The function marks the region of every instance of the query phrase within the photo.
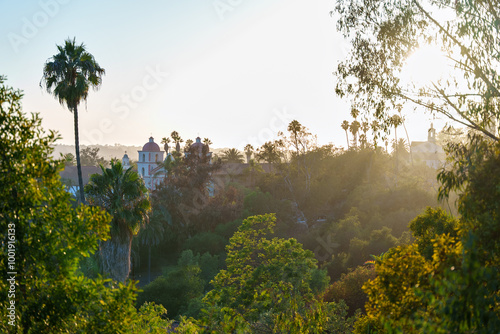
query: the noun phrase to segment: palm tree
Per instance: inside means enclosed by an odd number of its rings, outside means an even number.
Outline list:
[[[373,135],[374,147],[377,148],[377,145],[378,131],[380,127],[380,126],[377,120],[373,120],[371,124],[371,127]]]
[[[204,138],[203,142],[207,147],[208,149],[209,147],[212,143],[212,141],[208,138]]]
[[[173,131],[171,134],[171,137],[174,142],[176,145],[176,152],[180,152],[180,143],[184,142],[183,141],[177,131]]]
[[[169,145],[168,145],[171,141],[170,137],[163,137],[161,143],[164,144],[164,149],[167,156],[168,156],[169,150]]]
[[[395,131],[395,140],[394,142],[396,143],[395,148],[395,183],[397,187],[398,179],[398,158],[399,160],[398,153],[398,147],[397,142],[398,144],[397,133],[397,127],[401,125],[403,122],[402,118],[399,115],[395,114],[390,118],[390,122],[393,127],[394,125]]]
[[[57,98],[60,104],[65,104],[74,115],[75,148],[80,194],[80,202],[85,203],[83,183],[81,168],[79,145],[78,114],[78,106],[82,100],[86,102],[90,86],[95,90],[100,87],[105,70],[99,66],[92,55],[86,51],[84,43],[77,45],[75,40],[67,39],[62,47],[57,45],[59,53],[48,59],[43,68],[43,76],[40,82],[40,86],[45,85],[46,90]]]
[[[245,155],[246,153],[247,163],[250,163],[250,160],[252,155],[254,151],[254,147],[250,144],[248,144],[244,147]]]
[[[344,120],[341,125],[342,129],[346,132],[347,148],[349,149],[349,144],[348,131],[350,127],[349,122],[346,120]]]
[[[368,122],[364,121],[361,125],[361,128],[364,134],[360,135],[360,143],[362,148],[366,148],[368,145],[368,140],[367,133],[370,128],[370,124]]]
[[[229,163],[242,163],[244,162],[244,158],[242,154],[236,149],[232,148],[224,151],[221,157],[222,162]]]
[[[257,173],[264,173],[262,166],[253,159],[248,161],[248,167],[242,172],[245,174],[249,175],[250,177],[250,186],[253,187],[254,185],[254,174]]]
[[[360,124],[357,120],[355,120],[351,123],[350,128],[350,130],[354,137],[353,142],[355,148],[357,148],[357,144],[358,142],[357,137],[358,139],[357,135],[361,125]]]
[[[147,221],[150,208],[150,203],[148,195],[148,191],[139,175],[130,168],[124,171],[120,161],[113,161],[110,168],[104,168],[101,164],[102,175],[96,174],[91,175],[89,183],[84,187],[90,204],[102,207],[112,216],[110,235],[110,239],[101,242],[99,247],[102,266],[103,271],[116,281],[124,282],[130,273],[130,259],[132,239],[139,231],[141,225]]]

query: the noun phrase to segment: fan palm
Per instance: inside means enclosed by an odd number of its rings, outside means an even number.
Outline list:
[[[250,162],[251,157],[254,152],[254,148],[251,144],[247,144],[244,148],[244,149],[246,156],[247,159],[247,163],[251,163]]]
[[[85,203],[80,157],[79,146],[78,113],[78,106],[82,100],[86,101],[90,87],[96,90],[100,87],[105,70],[99,66],[92,55],[86,51],[84,44],[77,45],[75,40],[67,39],[62,46],[57,46],[59,53],[48,59],[43,68],[43,76],[39,86],[45,85],[46,90],[57,98],[60,104],[66,104],[67,108],[73,113],[74,117],[75,149],[81,202]]]
[[[358,132],[361,126],[361,124],[356,120],[355,120],[351,123],[350,127],[350,131],[353,135],[354,139],[353,140],[353,145],[356,149],[358,145]]]
[[[130,168],[124,171],[120,161],[113,161],[110,168],[101,167],[103,175],[95,174],[91,175],[89,183],[84,187],[90,204],[99,206],[105,209],[112,217],[110,235],[110,239],[101,242],[99,246],[103,271],[108,274],[114,279],[122,282],[126,280],[130,271],[130,258],[132,239],[139,231],[141,225],[147,221],[150,208],[150,203],[147,189],[139,175]]]
[[[244,162],[244,158],[242,154],[236,149],[232,148],[224,151],[221,157],[221,160],[226,163],[242,163]]]
[[[350,127],[350,125],[348,121],[346,120],[344,120],[341,125],[342,129],[346,132],[347,148],[349,149],[349,144],[348,131]]]

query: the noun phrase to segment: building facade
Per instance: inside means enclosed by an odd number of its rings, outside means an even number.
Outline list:
[[[435,169],[441,168],[445,162],[446,156],[442,146],[437,143],[436,138],[436,131],[431,123],[431,127],[428,131],[428,140],[423,142],[421,141],[415,141],[411,143],[411,149],[412,157],[415,162],[423,162],[428,166]]]
[[[161,181],[165,176],[166,172],[162,165],[164,161],[165,157],[165,151],[162,151],[157,143],[154,142],[154,138],[150,137],[148,142],[143,146],[142,150],[138,151],[138,160],[137,165],[139,174],[143,179],[147,188],[151,191],[155,189],[157,185],[159,185]],[[128,157],[126,154],[122,160],[124,165],[126,158],[128,162]]]

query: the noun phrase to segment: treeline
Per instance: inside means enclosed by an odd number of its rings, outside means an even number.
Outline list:
[[[138,298],[138,307],[149,300],[166,307],[170,317],[201,317],[205,295],[214,288],[212,281],[219,271],[227,269],[227,247],[231,238],[245,219],[251,216],[273,213],[276,218],[275,235],[285,239],[294,238],[313,254],[322,274],[316,277],[319,281],[312,284],[321,288],[315,292],[320,296],[331,285],[324,297],[327,302],[348,300],[349,314],[353,316],[358,307],[363,313],[366,297],[361,290],[363,283],[374,276],[373,266],[366,262],[396,246],[411,243],[412,237],[407,224],[428,206],[437,206],[436,194],[436,170],[429,168],[423,162],[410,164],[403,154],[389,154],[381,148],[367,147],[363,149],[354,147],[347,151],[330,145],[318,146],[309,131],[297,121],[292,121],[286,133],[280,133],[278,140],[267,143],[251,152],[253,159],[236,173],[220,160],[212,161],[204,154],[199,155],[195,152],[163,164],[169,172],[159,187],[151,193],[152,211],[149,224],[139,235],[134,244],[134,274],[142,273],[141,281],[149,281],[147,273],[149,260],[154,271],[164,273],[144,287]],[[141,242],[141,233],[147,233],[150,228],[159,239],[145,248]],[[354,278],[357,287],[341,293],[335,288]],[[265,161],[268,165],[266,172],[255,159]]]

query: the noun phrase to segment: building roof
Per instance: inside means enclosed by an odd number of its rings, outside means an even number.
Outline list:
[[[150,137],[149,140],[149,142],[144,145],[142,151],[149,152],[160,152],[160,148],[159,148],[158,144],[155,143],[153,137]]]
[[[198,136],[195,140],[195,141],[191,146],[191,150],[195,150],[196,149],[201,153],[205,145],[201,142],[201,138],[199,137]]]

